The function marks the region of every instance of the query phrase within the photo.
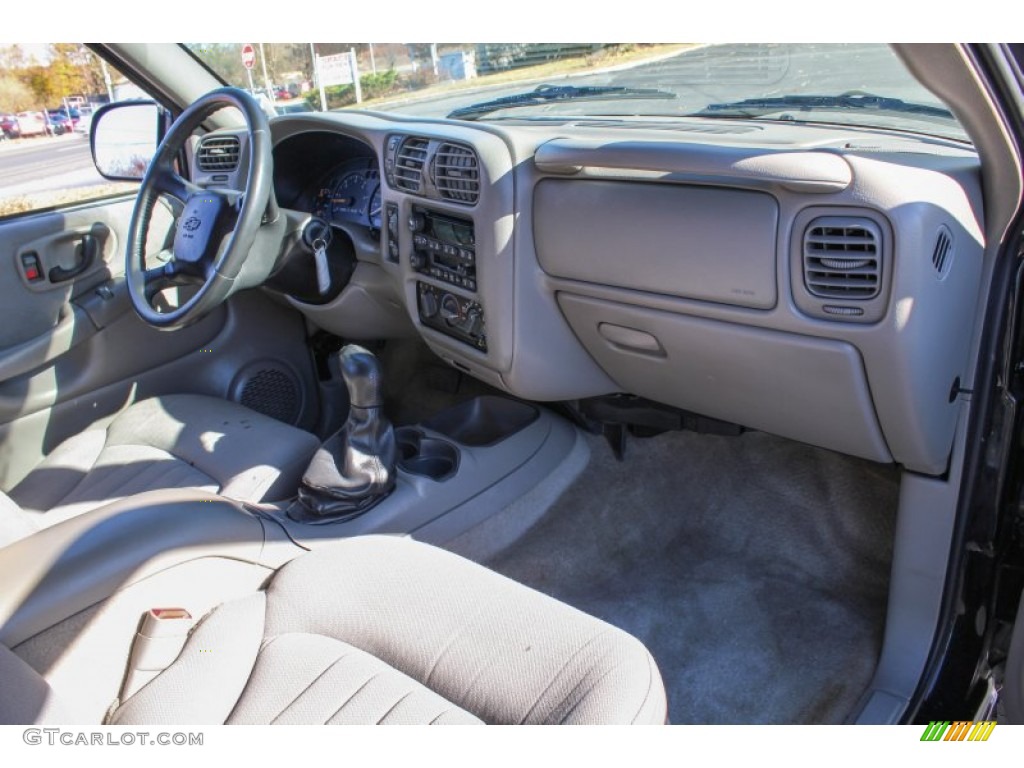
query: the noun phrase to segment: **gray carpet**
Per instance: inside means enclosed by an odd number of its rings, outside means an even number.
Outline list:
[[[486,562],[492,568],[622,627],[645,642],[657,660],[668,690],[673,723],[835,723],[844,721],[868,683],[880,650],[899,482],[896,470],[758,433],[728,438],[672,432],[655,438],[630,440],[625,463],[616,462],[600,438],[588,437],[593,457],[589,466],[535,526],[509,548]]]

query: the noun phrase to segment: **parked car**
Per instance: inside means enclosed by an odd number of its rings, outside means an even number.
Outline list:
[[[45,112],[37,111],[24,111],[17,114],[17,119],[20,135],[24,137],[31,136],[50,135],[52,131],[49,118]]]
[[[160,100],[112,105],[94,116],[90,137],[96,168],[113,181],[145,175],[137,194],[0,220],[0,453],[0,714],[15,723],[592,722],[753,723],[930,724],[925,734],[1024,721],[1024,454],[1024,332],[1022,48],[1000,44],[682,45],[660,49],[586,47],[594,66],[542,84],[523,80],[428,92],[372,108],[278,115],[237,86],[237,59],[208,70],[182,46],[94,45]],[[531,49],[498,50],[493,66],[513,71]],[[554,68],[558,48],[532,51]]]
[[[70,130],[75,130],[80,119],[81,113],[80,109],[76,106],[62,106],[55,110],[50,110],[51,114],[55,114],[66,119],[70,124]]]
[[[301,113],[313,111],[308,102],[304,99],[290,99],[276,101],[274,107],[278,115]]]
[[[79,134],[88,135],[90,131],[93,113],[93,109],[88,106],[84,106],[78,109],[78,117],[74,125],[74,132]]]
[[[0,115],[0,138],[5,139],[12,139],[20,137],[21,134],[17,116],[15,115]]]
[[[61,109],[56,110],[48,110],[46,114],[47,118],[48,130],[51,135],[59,136],[73,131],[73,120]]]

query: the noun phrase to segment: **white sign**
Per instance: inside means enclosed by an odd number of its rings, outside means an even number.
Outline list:
[[[319,71],[322,84],[328,86],[350,84],[354,82],[354,77],[352,63],[352,57],[350,53],[342,53],[334,55],[319,57]]]
[[[255,50],[252,44],[245,44],[242,48],[241,52],[242,62],[246,69],[253,69],[255,62]]]

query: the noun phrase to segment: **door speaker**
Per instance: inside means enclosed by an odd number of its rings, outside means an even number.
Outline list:
[[[303,395],[298,377],[289,367],[275,360],[259,360],[248,364],[236,374],[230,389],[230,398],[234,401],[272,418],[293,425],[297,424],[302,411]]]

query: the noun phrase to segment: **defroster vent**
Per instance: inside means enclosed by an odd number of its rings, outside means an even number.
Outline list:
[[[200,170],[209,173],[223,173],[236,171],[239,163],[240,147],[238,136],[227,136],[221,137],[213,136],[203,140],[197,152],[197,163]]]
[[[480,187],[478,159],[474,151],[467,147],[450,143],[444,143],[438,148],[433,160],[433,182],[440,196],[444,199],[474,205],[478,200]]]
[[[869,300],[879,295],[881,286],[882,266],[882,233],[872,220],[853,217],[820,217],[812,221],[805,231],[803,242],[803,262],[805,286],[812,295],[823,298],[847,300]]]

